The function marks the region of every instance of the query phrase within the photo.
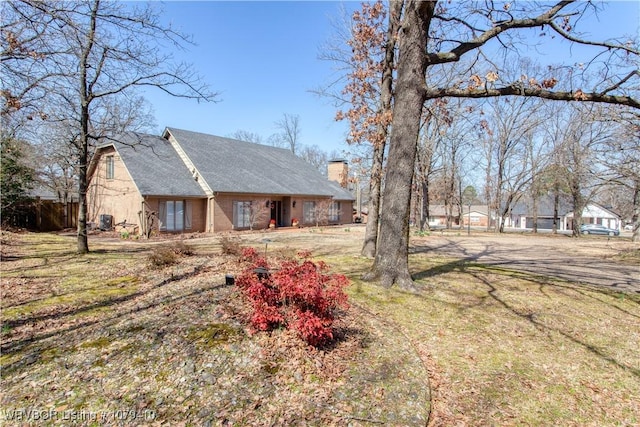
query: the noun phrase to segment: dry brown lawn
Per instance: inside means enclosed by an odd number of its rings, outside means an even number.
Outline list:
[[[304,346],[290,331],[252,335],[244,325],[245,306],[233,288],[225,285],[225,274],[238,272],[235,257],[221,255],[220,236],[190,236],[184,242],[196,252],[175,265],[152,270],[146,259],[155,246],[171,244],[161,240],[146,242],[91,236],[92,254],[75,256],[73,237],[44,234],[3,234],[2,291],[2,379],[0,397],[4,425],[47,419],[44,424],[68,425],[75,416],[80,425],[464,425],[640,425],[640,296],[634,292],[621,292],[459,257],[432,248],[446,241],[462,244],[463,234],[447,233],[414,238],[410,264],[420,292],[413,293],[381,288],[358,279],[371,263],[358,255],[363,232],[362,226],[238,233],[239,240],[277,258],[306,248],[352,279],[349,291],[352,307],[337,324],[335,345],[318,350]],[[556,239],[542,236],[537,243],[552,246],[570,244],[572,257],[595,257],[610,265],[638,266],[638,247],[626,241]],[[496,246],[532,236],[475,236],[474,244],[488,238]]]

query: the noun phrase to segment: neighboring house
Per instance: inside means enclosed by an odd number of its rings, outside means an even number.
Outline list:
[[[468,225],[469,217],[471,218],[471,226],[478,227],[486,227],[488,223],[488,210],[486,205],[471,205],[471,212],[469,212],[469,206],[462,206],[462,212],[460,212],[460,207],[458,206],[448,207],[444,205],[435,204],[433,205],[429,205],[429,214],[428,225],[431,227],[438,227],[447,225],[448,210],[450,210],[451,220],[452,226],[460,226],[460,222],[461,216],[464,226]]]
[[[216,232],[236,229],[265,228],[272,221],[279,226],[291,225],[293,219],[297,219],[301,225],[315,225],[318,210],[326,205],[328,222],[332,224],[352,223],[353,196],[341,184],[346,186],[348,169],[345,161],[334,161],[329,164],[329,178],[340,182],[330,181],[312,166],[288,150],[168,127],[161,136],[132,133],[97,148],[89,166],[88,219],[97,225],[115,225],[124,223],[136,227],[141,234],[152,228],[169,232]],[[266,201],[266,215],[256,224],[251,224],[250,207],[258,201]]]
[[[599,224],[612,229],[622,230],[622,223],[621,218],[619,215],[604,207],[595,203],[590,203],[582,210],[582,224]],[[572,211],[567,214],[568,223],[570,227],[574,214]]]
[[[463,226],[469,226],[469,218],[470,220],[470,227],[488,227],[489,223],[488,205],[471,205],[469,210],[469,206],[463,207]]]
[[[620,217],[616,214],[594,203],[588,203],[583,210],[582,217],[582,222],[586,224],[601,224],[611,228],[620,229],[621,224]],[[533,213],[533,203],[530,201],[520,201],[512,208],[510,216],[505,224],[508,227],[523,229],[532,229],[534,220]],[[544,196],[539,199],[537,209],[538,213],[537,218],[537,228],[542,230],[546,229],[553,230],[554,206],[554,198],[551,196]],[[568,198],[561,197],[558,202],[556,221],[558,231],[571,230],[573,217],[572,207]]]
[[[428,216],[427,222],[430,227],[438,226],[446,226],[447,222],[447,207],[444,205],[429,205],[428,210],[429,218]],[[457,207],[452,207],[451,216],[452,220],[452,224],[458,224],[458,218],[459,211]],[[414,215],[410,220],[411,224],[419,224],[422,214],[416,211]]]
[[[525,200],[521,200],[514,204],[511,210],[510,216],[506,218],[505,226],[508,227],[522,229],[534,229],[533,202],[529,199]],[[554,196],[542,196],[537,201],[537,228],[541,230],[547,229],[552,231],[554,220]],[[566,197],[560,197],[558,201],[556,221],[558,231],[567,230],[570,223],[566,216],[571,208],[570,200]]]

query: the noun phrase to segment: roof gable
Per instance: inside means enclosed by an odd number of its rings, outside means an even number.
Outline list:
[[[582,215],[584,217],[612,218],[620,219],[620,216],[614,212],[596,203],[591,202],[586,205],[583,210]]]
[[[163,135],[167,138],[173,138],[193,163],[200,175],[214,192],[221,192],[288,195],[329,196],[339,200],[354,200],[353,196],[335,182],[330,181],[312,166],[286,149],[279,148],[168,127]]]
[[[162,137],[136,133],[127,133],[100,147],[98,153],[107,147],[113,146],[123,162],[140,193],[144,196],[193,197],[206,197],[205,193],[168,141]]]

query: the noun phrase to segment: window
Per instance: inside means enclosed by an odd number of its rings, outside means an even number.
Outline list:
[[[190,200],[168,200],[159,202],[159,210],[158,215],[160,223],[160,231],[180,231],[187,230],[192,228],[191,222],[192,212],[192,204]]]
[[[339,222],[340,218],[340,202],[334,202],[336,201],[332,202],[329,209],[328,218],[329,222]]]
[[[233,224],[234,228],[249,228],[251,225],[251,201],[233,201]]]
[[[303,223],[308,224],[314,223],[316,222],[315,203],[314,201],[305,201],[303,205]]]
[[[106,178],[109,179],[114,179],[114,157],[115,156],[111,155],[106,157]]]

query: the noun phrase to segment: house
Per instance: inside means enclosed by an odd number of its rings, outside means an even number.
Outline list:
[[[485,227],[485,228],[489,226],[489,213],[487,205],[471,205],[470,207],[468,206],[463,207],[463,226],[480,227]]]
[[[553,229],[554,217],[554,211],[557,210],[556,223],[557,230],[561,231],[570,229],[570,220],[567,219],[567,214],[571,208],[571,204],[568,197],[559,197],[557,205],[555,207],[555,201],[553,196],[542,196],[537,201],[537,229]],[[505,226],[508,227],[522,229],[534,229],[534,214],[533,216],[534,205],[533,201],[529,199],[519,201],[513,205],[510,215],[506,220]]]
[[[431,204],[429,207],[429,212],[428,225],[431,227],[438,227],[447,226],[447,218],[451,217],[451,226],[455,227],[459,227],[461,218],[464,226],[467,226],[470,218],[472,227],[487,227],[489,218],[487,205],[472,205],[469,212],[469,206],[464,206],[460,207],[459,205],[449,206],[438,204]]]
[[[599,224],[612,229],[622,230],[622,221],[619,215],[600,205],[595,203],[588,203],[582,211],[582,224]],[[574,215],[573,211],[566,214],[566,216],[569,222],[569,227]]]
[[[553,229],[554,217],[554,211],[557,211],[556,222],[558,231],[572,230],[572,223],[574,214],[572,210],[572,205],[568,197],[560,197],[556,207],[553,196],[543,196],[537,202],[537,229]],[[586,205],[582,213],[582,222],[586,224],[601,224],[611,228],[620,229],[621,225],[621,221],[618,215],[595,203],[590,202]],[[534,220],[533,215],[533,203],[529,199],[515,204],[511,211],[511,215],[507,220],[506,226],[521,229],[532,229]]]
[[[329,162],[328,179],[312,166],[288,150],[174,128],[167,128],[161,136],[130,133],[98,147],[89,165],[88,212],[89,221],[104,226],[121,225],[134,228],[140,233],[147,233],[154,229],[165,232],[214,232],[255,228],[265,228],[271,223],[281,226],[291,225],[295,218],[302,225],[315,225],[321,212],[325,213],[322,219],[331,224],[352,223],[352,206],[354,198],[346,187],[349,166],[343,161]]]

